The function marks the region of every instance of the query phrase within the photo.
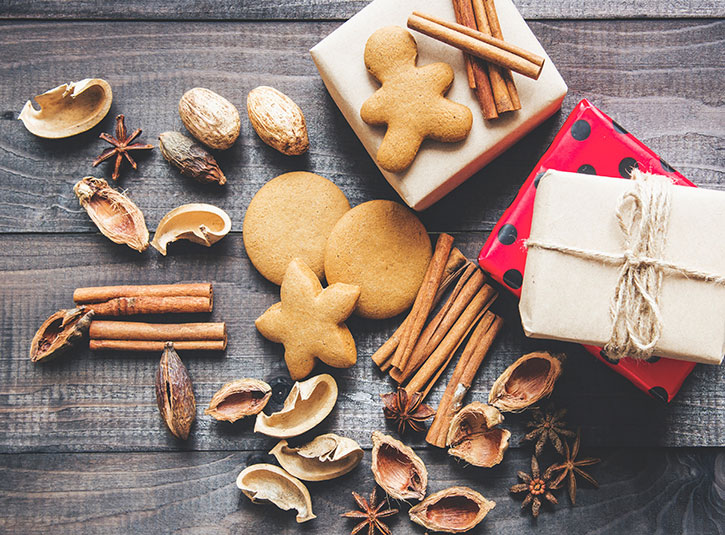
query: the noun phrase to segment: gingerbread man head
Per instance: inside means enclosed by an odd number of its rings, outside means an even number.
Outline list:
[[[397,26],[391,26],[377,30],[366,42],[364,58],[367,69],[382,85],[361,107],[361,118],[367,123],[373,125],[387,125],[387,130],[376,157],[378,164],[387,171],[400,172],[406,169],[413,161],[423,140],[427,138],[445,142],[457,142],[466,138],[472,126],[472,115],[469,109],[444,97],[453,82],[454,75],[450,66],[444,63],[435,63],[420,67],[416,66],[417,48],[415,40],[407,30]]]

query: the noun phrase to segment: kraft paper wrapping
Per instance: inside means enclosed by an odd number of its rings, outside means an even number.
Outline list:
[[[567,87],[554,65],[514,5],[510,0],[497,0],[496,5],[505,40],[545,57],[545,64],[539,79],[535,81],[513,73],[522,105],[522,110],[506,113],[494,121],[484,121],[475,94],[468,86],[467,75],[461,51],[410,29],[418,45],[418,66],[441,61],[447,63],[454,69],[455,79],[446,97],[469,107],[473,114],[473,127],[467,139],[458,143],[441,143],[426,139],[413,163],[404,173],[393,173],[380,169],[382,174],[409,206],[416,210],[423,210],[441,198],[499,155],[558,110],[567,91]],[[360,107],[379,87],[379,83],[366,71],[363,58],[365,44],[372,33],[382,27],[396,25],[406,28],[407,17],[415,10],[440,17],[453,22],[455,18],[451,0],[375,0],[313,48],[310,53],[331,96],[373,160],[385,133],[385,128],[369,126],[360,119]]]
[[[619,266],[590,261],[556,251],[528,248],[520,308],[522,323],[527,336],[562,340],[602,346],[608,341],[611,327],[609,306],[616,286]],[[616,254],[622,253],[623,236],[614,216],[620,195],[632,189],[633,181],[547,170],[537,189],[532,222],[531,240]],[[725,350],[725,286],[686,278],[665,270],[659,304],[663,319],[663,332],[653,355],[710,364],[720,364]],[[725,274],[725,192],[672,185],[671,212],[663,259],[685,267],[715,274]]]

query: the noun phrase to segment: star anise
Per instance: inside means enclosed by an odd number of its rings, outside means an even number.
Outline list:
[[[102,132],[99,137],[113,146],[107,149],[97,158],[92,162],[94,167],[114,156],[116,159],[112,179],[117,180],[120,175],[120,167],[124,157],[128,160],[134,170],[137,169],[137,164],[130,155],[128,151],[154,149],[153,145],[140,143],[131,144],[132,141],[142,133],[142,129],[136,129],[129,137],[124,123],[125,118],[123,114],[116,116],[116,136],[115,138],[110,135]]]
[[[548,468],[542,477],[536,456],[532,456],[531,463],[531,475],[521,471],[518,472],[518,476],[524,482],[515,485],[510,488],[510,493],[515,493],[528,492],[522,503],[522,509],[530,505],[534,517],[537,518],[542,504],[542,497],[552,504],[558,504],[556,497],[550,491],[558,488],[558,484],[551,481]]]
[[[375,487],[371,493],[369,502],[353,490],[352,494],[360,510],[351,511],[341,514],[342,517],[351,518],[360,518],[365,519],[352,529],[351,535],[357,534],[367,526],[368,528],[368,535],[374,535],[377,529],[384,535],[391,535],[391,531],[380,519],[398,514],[398,509],[391,508],[387,509],[382,509],[386,502],[382,501],[378,504],[376,504],[377,487]]]
[[[572,449],[570,450],[568,443],[564,442],[565,452],[565,461],[553,465],[548,468],[546,473],[550,476],[556,472],[561,471],[554,481],[558,486],[568,474],[568,493],[572,504],[575,504],[577,484],[576,479],[576,474],[578,474],[596,488],[599,486],[596,480],[590,475],[582,470],[580,467],[593,465],[602,461],[598,458],[587,458],[575,460],[579,452],[580,442],[580,430],[578,430],[576,436]]]
[[[523,440],[528,441],[536,439],[535,452],[536,456],[541,456],[544,447],[548,440],[560,454],[564,456],[564,448],[561,436],[572,438],[575,436],[574,432],[566,428],[566,423],[562,420],[568,410],[564,409],[555,410],[553,404],[549,404],[545,411],[538,409],[532,412],[532,420],[527,423],[527,427],[534,429],[526,434]]]
[[[424,429],[423,422],[424,422],[435,415],[435,410],[428,405],[422,403],[424,397],[419,393],[415,393],[410,397],[404,388],[398,388],[396,392],[381,394],[384,405],[383,411],[386,418],[397,422],[398,428],[398,432],[401,436],[408,428],[418,433]]]

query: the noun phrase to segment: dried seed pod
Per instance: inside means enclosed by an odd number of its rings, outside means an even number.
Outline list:
[[[349,472],[359,464],[363,456],[363,451],[355,440],[330,433],[318,436],[310,442],[299,447],[293,448],[289,446],[286,440],[281,440],[269,453],[275,456],[280,465],[292,475],[302,480],[311,481],[320,481],[333,479]]]
[[[511,434],[508,430],[496,427],[503,421],[503,416],[496,408],[479,402],[472,402],[457,413],[452,420],[447,435],[446,444],[449,448],[448,453],[472,465],[482,467],[491,467],[500,463],[508,447]]]
[[[101,232],[113,242],[126,245],[140,252],[144,251],[149,245],[149,235],[143,214],[139,208],[127,197],[122,193],[110,187],[106,180],[87,176],[74,185],[74,191],[81,205]]]
[[[184,125],[194,137],[209,147],[222,150],[230,147],[239,136],[241,125],[239,113],[235,106],[225,98],[209,89],[197,87],[189,90],[181,97],[178,107],[180,116]]]
[[[295,383],[284,403],[282,410],[269,415],[258,413],[253,431],[277,438],[289,438],[297,436],[313,428],[325,419],[332,410],[336,402],[338,393],[337,385],[333,377],[328,374],[322,374],[301,382]]]
[[[209,415],[220,421],[234,422],[247,416],[257,414],[263,410],[272,395],[272,389],[268,384],[260,380],[244,378],[227,383],[220,388],[213,396],[204,414]]]
[[[187,439],[195,417],[196,406],[192,383],[186,368],[176,352],[172,342],[166,342],[157,373],[155,387],[158,407],[164,421],[173,435],[183,440]]]
[[[83,306],[72,309],[62,309],[50,316],[41,326],[35,334],[31,343],[30,356],[31,362],[46,362],[65,352],[86,335],[95,312]]]
[[[402,500],[413,499],[421,500],[425,496],[427,485],[427,470],[423,462],[410,447],[388,435],[375,431],[372,434],[372,471],[376,482],[393,498]]]
[[[159,146],[162,156],[179,170],[182,175],[196,180],[202,183],[215,183],[223,186],[226,182],[226,178],[213,156],[198,143],[178,132],[168,131],[159,135]]]
[[[489,404],[504,412],[520,411],[530,406],[550,394],[553,390],[555,383],[562,371],[562,363],[564,355],[553,355],[547,352],[534,352],[522,356],[507,368],[495,381],[489,394]]]
[[[110,108],[112,100],[112,91],[110,85],[103,79],[84,79],[77,82],[63,84],[34,97],[41,110],[36,110],[30,100],[27,101],[18,118],[31,133],[42,138],[56,139],[69,137],[86,131],[97,125],[106,115]]]
[[[467,487],[460,486],[448,488],[433,494],[409,510],[410,519],[416,523],[431,531],[451,533],[462,533],[470,530],[480,523],[488,513],[495,507],[496,503],[487,499],[479,493]]]
[[[291,98],[276,89],[266,86],[260,86],[249,92],[247,99],[247,110],[250,121],[254,129],[262,140],[268,145],[286,155],[301,155],[310,147],[305,119],[301,109]]]
[[[167,213],[160,222],[151,244],[155,248],[163,255],[167,255],[167,244],[180,239],[185,239],[195,243],[209,247],[227,235],[231,229],[231,219],[225,211],[213,205],[201,203],[193,203],[180,206]]]
[[[296,522],[301,523],[317,518],[312,511],[311,497],[308,490],[303,483],[280,468],[271,464],[260,463],[248,467],[239,474],[236,481],[237,486],[253,503],[270,502],[285,511],[293,509],[297,511]]]

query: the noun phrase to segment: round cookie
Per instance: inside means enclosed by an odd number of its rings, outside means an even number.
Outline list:
[[[329,285],[340,282],[360,286],[360,294],[355,313],[366,318],[381,319],[395,316],[411,306],[422,282],[432,253],[430,239],[422,223],[409,209],[395,202],[384,200],[375,200],[358,205],[340,218],[329,237],[325,254],[325,274]]]
[[[243,238],[246,251],[251,262],[263,276],[272,282],[280,285],[291,259],[301,258],[321,280],[324,275],[324,256],[326,241],[335,224],[350,208],[348,200],[339,188],[329,180],[310,172],[289,172],[268,181],[254,196],[247,209],[243,224]]]

